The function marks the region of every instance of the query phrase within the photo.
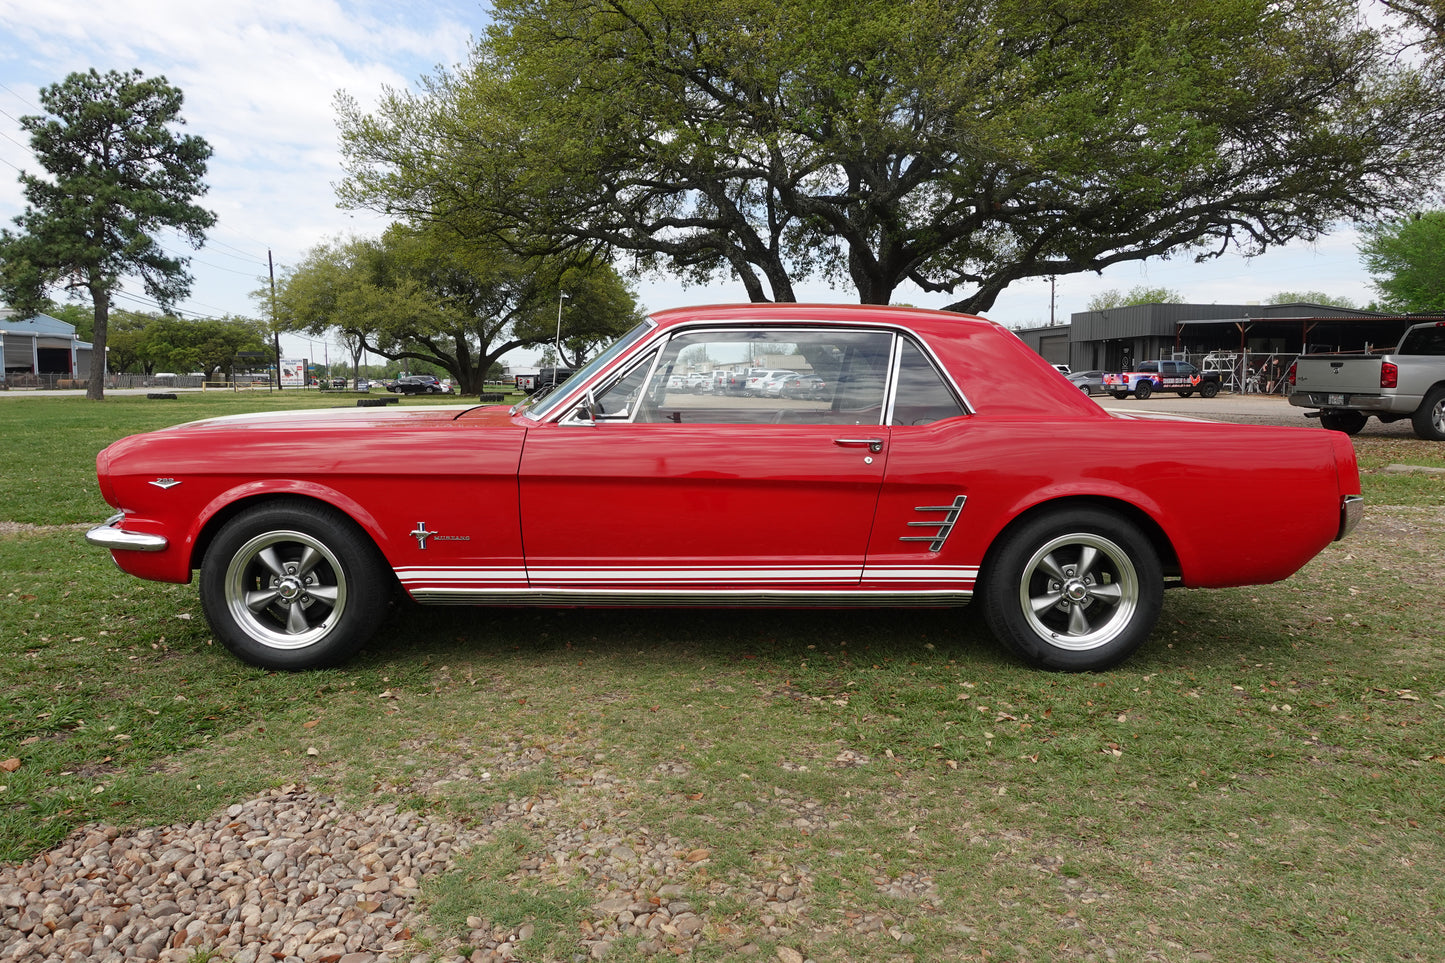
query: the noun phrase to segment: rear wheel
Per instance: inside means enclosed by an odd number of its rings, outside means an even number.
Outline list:
[[[366,535],[341,513],[326,506],[297,501],[267,503],[242,512],[224,526],[208,550],[201,569],[200,592],[204,613],[219,640],[234,654],[248,663],[270,669],[295,670],[334,665],[352,654],[370,636],[385,613],[390,592],[382,559]]]
[[[1220,388],[1220,383],[1213,381],[1206,381],[1201,384],[1200,389],[1201,396],[1206,399],[1212,398],[1218,395]]]
[[[1416,436],[1422,439],[1440,441],[1445,440],[1445,385],[1434,389],[1426,396],[1425,400],[1412,416],[1412,423]]]
[[[1162,606],[1163,579],[1159,559],[1151,543],[1131,522],[1113,512],[1099,509],[1077,509],[1041,515],[1004,534],[1001,548],[983,573],[981,591],[985,617],[993,633],[1035,667],[1065,671],[1097,671],[1116,665],[1135,651],[1151,633]]]
[[[1320,415],[1320,424],[1326,429],[1343,432],[1348,435],[1355,435],[1364,427],[1368,420],[1368,416],[1360,412],[1351,410],[1323,410]]]
[[[1153,391],[1153,386],[1151,382],[1147,381],[1140,381],[1135,388],[1135,394],[1138,399],[1145,400],[1149,398]]]

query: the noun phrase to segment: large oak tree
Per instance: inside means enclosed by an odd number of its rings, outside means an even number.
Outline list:
[[[599,341],[609,341],[641,319],[633,295],[610,267],[559,259],[524,259],[492,245],[464,242],[442,229],[413,231],[398,224],[378,239],[357,238],[318,245],[298,265],[286,269],[277,284],[277,313],[283,327],[319,334],[335,329],[359,354],[361,347],[392,360],[420,361],[449,371],[463,393],[481,392],[485,375],[499,359],[515,348],[552,344],[561,325],[563,351],[578,356]],[[559,300],[567,296],[565,315],[559,323]]]
[[[182,93],[161,77],[146,79],[140,71],[99,73],[92,69],[40,90],[39,97],[48,116],[24,116],[20,122],[46,175],[20,174],[27,207],[15,221],[20,231],[0,230],[0,291],[21,314],[39,310],[49,289],[59,286],[87,291],[94,307],[93,344],[87,397],[103,399],[108,318],[112,296],[128,276],[139,279],[146,293],[165,309],[189,292],[188,258],[169,255],[154,238],[159,228],[170,227],[197,248],[216,216],[192,202],[207,191],[203,180],[211,149],[204,139],[172,131],[181,121]]]
[[[730,271],[755,299],[793,300],[798,282],[818,278],[852,286],[862,302],[886,304],[904,282],[951,295],[954,310],[982,311],[1014,281],[1101,269],[1128,260],[1183,255],[1204,258],[1316,238],[1342,219],[1370,220],[1419,200],[1445,164],[1445,85],[1432,63],[1394,57],[1393,41],[1359,20],[1354,0],[917,0],[497,0],[494,24],[466,66],[428,78],[417,91],[392,91],[373,113],[342,97],[340,105],[348,169],[344,200],[532,249],[596,248],[697,280]]]

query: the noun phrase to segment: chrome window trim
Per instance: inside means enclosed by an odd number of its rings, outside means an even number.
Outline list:
[[[900,336],[908,337],[930,363],[959,403],[964,415],[976,414],[975,409],[946,366],[941,364],[929,341],[910,327],[892,321],[842,320],[819,316],[814,318],[765,320],[760,319],[732,320],[700,318],[658,331],[656,322],[648,319],[655,329],[639,340],[615,363],[597,374],[591,384],[601,384],[622,363],[655,347],[659,348],[658,360],[669,341],[681,335],[758,328],[783,331],[828,328],[861,331],[883,331],[893,335],[895,364],[889,374],[883,409],[890,415],[897,379],[898,340]],[[523,411],[524,416],[540,422],[561,423],[574,412],[576,404],[585,394],[588,385],[580,382],[568,390],[544,418],[535,418],[531,411]],[[879,427],[892,427],[881,414]]]
[[[894,427],[894,412],[901,375],[902,337],[894,330],[887,372],[881,426]]]

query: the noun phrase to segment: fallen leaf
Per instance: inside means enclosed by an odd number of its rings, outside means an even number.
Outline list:
[[[21,766],[21,761],[17,758],[10,758],[0,762],[0,770],[11,773],[17,771]]]

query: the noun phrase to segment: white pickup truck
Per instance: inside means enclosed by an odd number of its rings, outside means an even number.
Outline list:
[[[1445,322],[1428,322],[1410,327],[1394,350],[1381,354],[1353,355],[1328,354],[1299,356],[1288,377],[1292,388],[1289,400],[1292,405],[1320,410],[1306,413],[1306,417],[1320,417],[1322,426],[1352,435],[1359,431],[1372,415],[1387,423],[1410,417],[1416,436],[1428,440],[1445,441]]]

